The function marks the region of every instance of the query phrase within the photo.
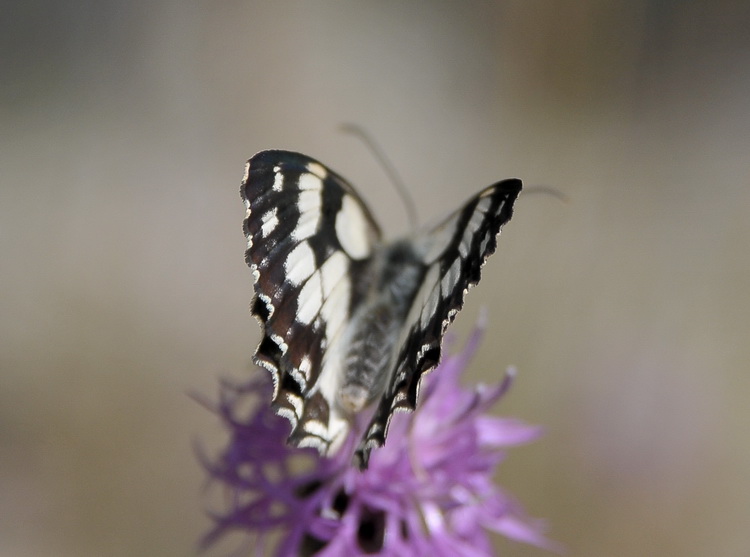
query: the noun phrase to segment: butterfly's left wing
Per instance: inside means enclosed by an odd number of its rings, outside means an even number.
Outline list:
[[[314,446],[324,453],[345,436],[349,423],[333,404],[342,370],[341,338],[362,295],[361,288],[366,285],[371,255],[379,241],[380,233],[366,206],[343,178],[310,157],[295,152],[271,150],[258,153],[249,160],[240,192],[247,210],[244,228],[247,239],[246,260],[253,273],[255,294],[252,311],[263,327],[263,338],[255,353],[254,360],[271,373],[274,385],[273,406],[277,413],[290,421],[293,429],[288,442],[298,446]]]
[[[434,368],[440,360],[442,338],[447,327],[461,308],[467,291],[479,282],[481,269],[488,256],[495,252],[497,237],[501,228],[512,216],[513,205],[522,188],[521,180],[508,179],[488,187],[466,203],[460,210],[450,216],[438,226],[420,233],[411,243],[415,253],[425,266],[424,280],[418,288],[402,330],[392,375],[363,439],[356,450],[355,459],[361,468],[366,467],[371,449],[384,445],[390,418],[395,411],[412,411],[416,406],[421,375]]]

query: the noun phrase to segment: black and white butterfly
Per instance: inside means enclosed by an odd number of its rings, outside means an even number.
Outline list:
[[[467,290],[479,281],[482,264],[495,249],[500,228],[511,218],[513,205],[522,188],[520,179],[506,179],[486,188],[436,226],[399,240],[384,244],[378,226],[363,201],[343,178],[309,156],[287,151],[270,150],[258,153],[248,161],[240,192],[248,212],[243,225],[247,240],[246,260],[253,273],[255,296],[251,309],[265,330],[254,357],[257,364],[271,371],[274,387],[272,407],[291,422],[292,431],[288,440],[292,445],[316,447],[322,454],[336,450],[349,432],[355,415],[373,406],[375,411],[354,455],[358,467],[366,468],[371,450],[384,444],[389,422],[394,411],[413,411],[418,399],[420,377],[439,363],[443,333],[462,306]]]

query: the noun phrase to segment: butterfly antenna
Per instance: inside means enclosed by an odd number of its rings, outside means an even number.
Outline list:
[[[558,189],[550,186],[535,185],[523,189],[523,195],[534,194],[543,194],[550,195],[556,198],[562,202],[567,204],[570,200],[569,197],[562,192]]]
[[[383,151],[367,132],[361,127],[352,123],[345,123],[340,126],[341,131],[351,134],[359,138],[368,148],[379,163],[396,189],[404,204],[407,215],[411,225],[412,230],[416,228],[417,218],[416,207],[414,201],[404,183],[396,171],[394,166],[385,155]]]

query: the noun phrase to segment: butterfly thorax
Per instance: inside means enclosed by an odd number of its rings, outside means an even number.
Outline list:
[[[369,287],[364,299],[353,317],[350,327],[348,347],[344,362],[345,372],[339,388],[339,403],[346,412],[351,414],[358,412],[382,395],[392,373],[392,365],[403,322],[409,310],[424,273],[424,266],[406,242],[399,242],[380,249],[373,257]]]

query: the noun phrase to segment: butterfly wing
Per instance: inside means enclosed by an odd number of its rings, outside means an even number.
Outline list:
[[[512,216],[513,205],[522,188],[521,180],[509,179],[497,183],[482,191],[439,225],[420,234],[413,240],[412,247],[425,266],[424,279],[418,288],[402,330],[393,373],[362,441],[356,450],[355,459],[361,469],[366,467],[371,449],[384,445],[390,418],[395,411],[410,411],[415,409],[421,375],[434,368],[440,360],[442,338],[447,327],[461,308],[467,291],[479,282],[483,264],[496,248],[497,237],[501,228]]]
[[[313,446],[325,453],[334,441],[343,439],[349,424],[328,401],[333,401],[338,378],[341,374],[340,340],[352,311],[364,294],[370,257],[380,238],[380,231],[365,205],[345,180],[313,159],[302,154],[284,151],[263,151],[252,157],[247,164],[241,192],[247,211],[244,226],[247,242],[246,260],[253,273],[255,294],[251,309],[263,327],[263,336],[254,357],[256,363],[270,371],[274,383],[273,405],[277,413],[292,422],[292,432],[288,441],[298,446]]]

